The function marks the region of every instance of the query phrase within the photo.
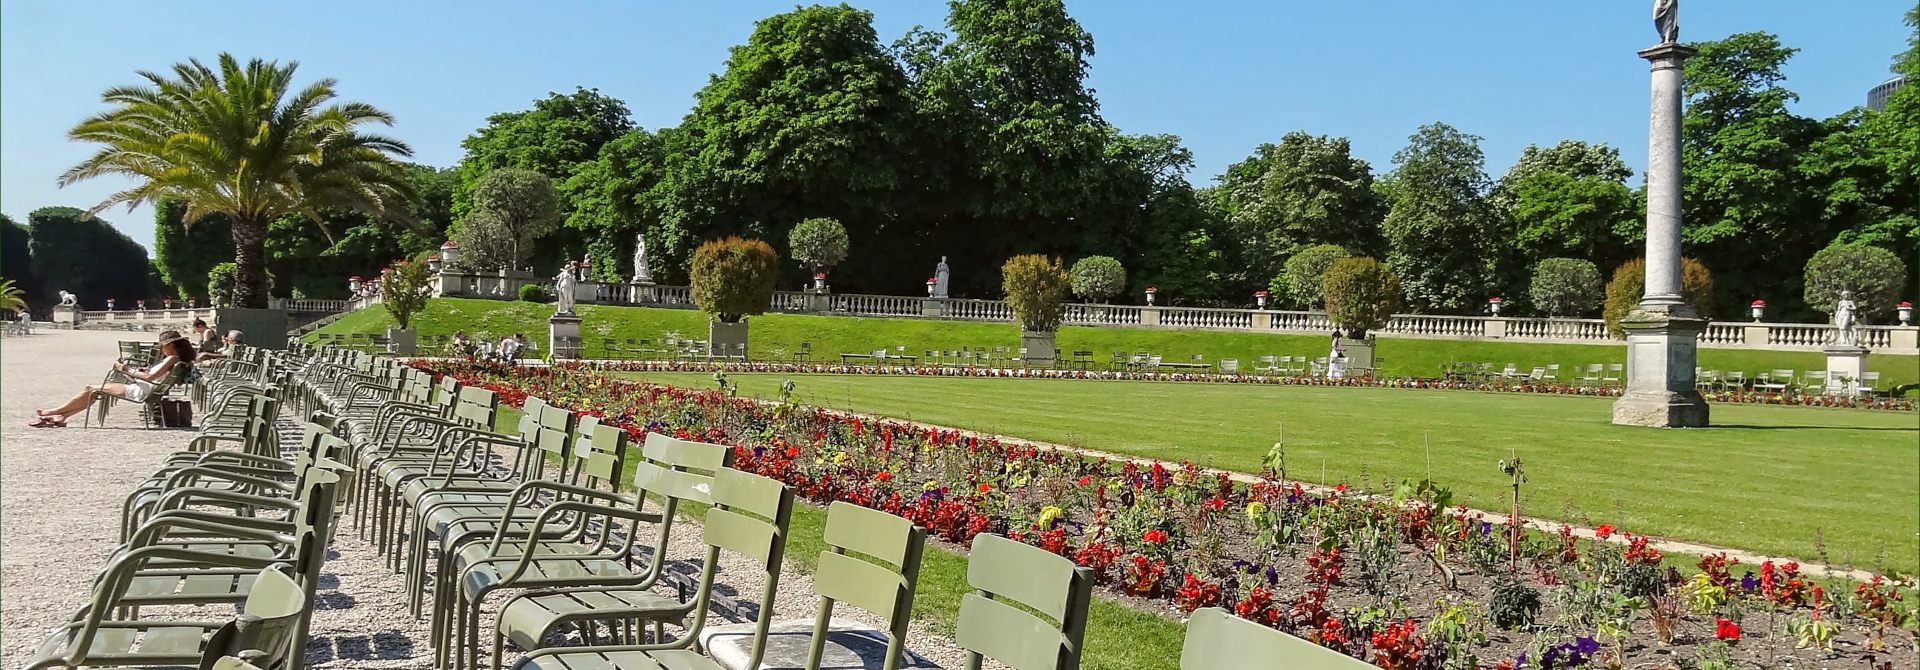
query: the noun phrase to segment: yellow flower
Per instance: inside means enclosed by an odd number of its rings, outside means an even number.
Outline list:
[[[1062,509],[1056,506],[1046,506],[1042,510],[1036,522],[1036,527],[1042,530],[1050,529],[1057,518],[1063,513]]]
[[[923,490],[931,492],[937,490],[939,487],[939,483],[934,480],[927,480],[923,486]]]
[[[835,465],[844,465],[849,457],[848,453],[843,451],[836,454],[833,460]]]
[[[1264,516],[1268,508],[1262,501],[1253,501],[1248,504],[1246,508],[1246,516],[1249,521],[1257,521]]]

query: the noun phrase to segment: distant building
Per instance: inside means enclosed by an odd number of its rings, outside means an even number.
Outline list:
[[[1867,98],[1867,108],[1876,111],[1883,111],[1893,93],[1907,85],[1909,80],[1904,76],[1897,76],[1870,89]]]

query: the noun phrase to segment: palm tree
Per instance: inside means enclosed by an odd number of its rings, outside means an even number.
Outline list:
[[[23,312],[28,308],[24,298],[24,292],[18,287],[13,279],[0,280],[0,311],[15,312]]]
[[[357,130],[367,124],[392,126],[392,115],[360,102],[329,103],[336,97],[334,79],[321,79],[296,92],[290,86],[297,64],[254,59],[242,66],[231,54],[221,53],[216,71],[195,60],[173,66],[171,77],[145,71],[138,73],[148,84],[110,88],[101,97],[113,109],[87,119],[69,131],[70,139],[105,145],[96,154],[65,172],[58,182],[63,186],[104,174],[134,178],[136,186],[114,194],[93,208],[94,213],[119,202],[133,207],[170,196],[188,204],[184,219],[189,225],[210,213],[224,213],[231,221],[236,271],[235,305],[250,308],[266,307],[265,243],[269,221],[288,213],[307,215],[332,239],[321,218],[321,212],[355,213],[404,221],[415,193],[395,157],[411,155],[410,149],[398,140]]]

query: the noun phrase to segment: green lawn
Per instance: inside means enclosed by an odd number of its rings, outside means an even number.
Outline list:
[[[1251,473],[1284,425],[1290,476],[1311,481],[1356,483],[1371,486],[1429,476],[1456,491],[1458,501],[1484,509],[1504,509],[1507,481],[1496,462],[1518,454],[1529,477],[1522,494],[1524,514],[1588,523],[1610,523],[1636,532],[1881,570],[1912,571],[1917,557],[1915,528],[1920,526],[1920,430],[1912,413],[1718,404],[1713,407],[1714,429],[1662,430],[1611,426],[1608,399],[1444,391],[1139,382],[816,375],[794,377],[802,402],[1148,457],[1194,462]],[[743,393],[769,397],[788,376],[732,374]],[[711,386],[709,374],[644,374],[643,378],[686,386]]]
[[[810,342],[818,360],[846,352],[867,352],[883,347],[904,346],[909,353],[975,347],[1018,347],[1018,332],[1012,324],[913,319],[771,314],[750,318],[750,352],[754,358],[784,360]],[[1326,355],[1327,339],[1323,336],[1148,328],[1066,327],[1057,335],[1061,351],[1089,350],[1104,361],[1115,351],[1159,353],[1171,360],[1183,360],[1200,353],[1209,361],[1236,357],[1249,369],[1258,355]],[[1432,377],[1453,362],[1515,363],[1524,368],[1562,364],[1564,379],[1591,363],[1625,363],[1623,345],[1570,345],[1504,342],[1381,338],[1377,362],[1386,375]],[[494,340],[516,331],[544,344],[552,306],[526,302],[444,298],[433,300],[414,323],[422,336],[450,335],[459,328]],[[580,306],[587,357],[603,357],[602,339],[661,339],[671,331],[691,339],[706,339],[706,318],[697,311],[584,305]],[[1699,364],[1708,369],[1745,371],[1751,376],[1768,369],[1821,369],[1825,364],[1821,353],[1700,349]],[[1920,381],[1920,362],[1913,356],[1873,355],[1867,367],[1882,372],[1884,388]],[[352,313],[316,332],[329,334],[382,333],[393,323],[383,308]]]

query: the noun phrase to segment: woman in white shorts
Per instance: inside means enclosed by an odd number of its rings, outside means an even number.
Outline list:
[[[181,365],[191,366],[196,357],[193,346],[175,330],[161,332],[157,347],[162,356],[160,361],[149,368],[139,369],[117,361],[113,368],[129,379],[127,383],[107,383],[85,386],[82,391],[64,404],[54,408],[36,410],[37,418],[27,425],[34,428],[65,427],[68,417],[86,410],[96,392],[142,403],[155,390],[157,381],[163,379]]]

